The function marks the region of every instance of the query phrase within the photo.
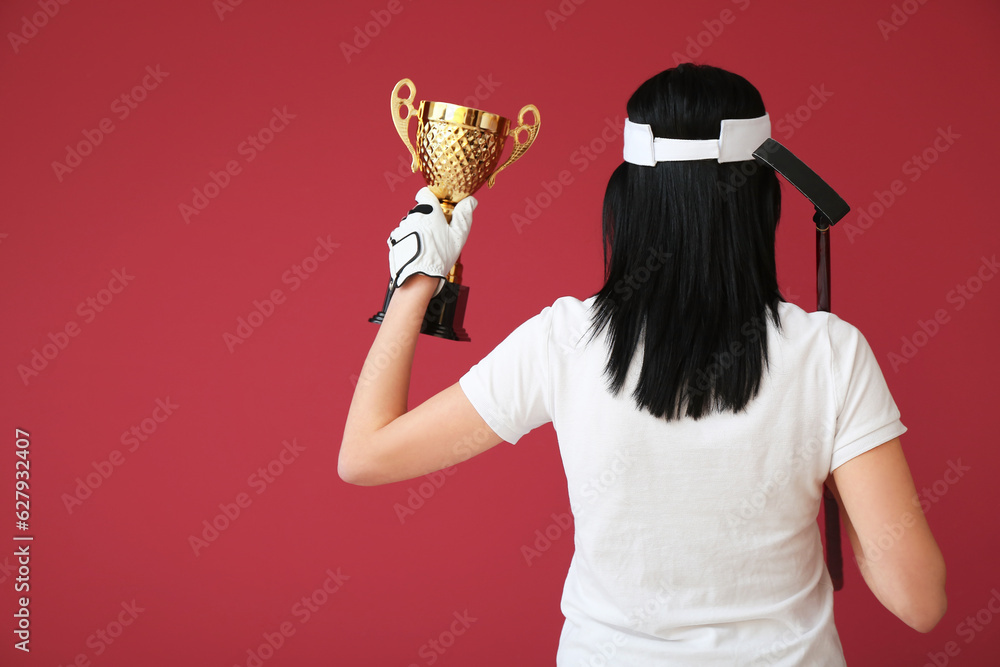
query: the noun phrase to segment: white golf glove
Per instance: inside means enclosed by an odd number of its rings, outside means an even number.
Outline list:
[[[398,288],[412,275],[419,273],[441,279],[435,292],[435,296],[442,290],[446,277],[457,260],[469,234],[472,221],[472,213],[478,203],[474,197],[468,196],[458,202],[453,211],[451,223],[447,222],[438,200],[428,188],[424,187],[414,196],[417,204],[402,220],[399,226],[391,232],[388,239],[390,276],[394,279],[394,287]]]

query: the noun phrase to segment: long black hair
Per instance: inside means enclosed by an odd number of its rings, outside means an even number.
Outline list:
[[[767,317],[780,329],[778,301],[785,301],[778,288],[775,260],[775,235],[780,213],[780,186],[773,168],[754,161],[720,162],[713,160],[661,162],[651,167],[622,162],[609,179],[603,206],[605,282],[595,298],[591,334],[607,330],[609,346],[606,372],[609,390],[618,395],[624,386],[634,355],[642,358],[633,397],[640,408],[669,421],[687,416],[696,420],[717,410],[739,412],[757,395],[768,360]],[[684,139],[718,139],[723,118],[757,118],[766,112],[760,93],[745,78],[716,67],[685,63],[657,74],[641,85],[627,102],[627,116],[632,122],[650,124],[654,136]]]

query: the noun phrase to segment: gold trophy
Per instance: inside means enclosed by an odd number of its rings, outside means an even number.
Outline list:
[[[439,200],[449,224],[456,202],[476,192],[485,182],[492,188],[497,174],[520,158],[529,148],[537,135],[540,125],[539,110],[532,104],[525,105],[518,114],[518,125],[514,128],[508,118],[481,110],[442,102],[422,101],[414,108],[415,86],[411,80],[404,78],[395,85],[391,95],[391,111],[398,134],[412,155],[411,171],[422,173],[429,189]],[[452,268],[440,293],[430,301],[420,332],[453,340],[470,340],[462,325],[469,287],[461,284],[462,266],[460,258]],[[381,323],[395,287],[390,279],[382,310],[371,318],[370,322]],[[499,164],[507,136],[514,137],[513,151],[503,164]],[[409,121],[415,115],[418,119],[415,150],[408,136]],[[533,123],[525,123],[525,114],[530,111],[533,116]],[[400,90],[408,87],[408,97],[400,97]],[[400,115],[400,109],[405,109],[405,115]]]

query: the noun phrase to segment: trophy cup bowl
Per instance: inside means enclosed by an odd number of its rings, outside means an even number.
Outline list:
[[[530,104],[523,107],[518,114],[518,124],[515,128],[507,117],[477,109],[444,102],[422,101],[414,107],[415,87],[411,80],[404,78],[397,83],[391,94],[391,110],[396,130],[412,156],[411,170],[422,174],[430,190],[439,200],[446,219],[450,223],[453,210],[458,201],[474,193],[485,183],[492,188],[497,174],[520,158],[532,144],[541,125],[538,108]],[[447,277],[441,292],[430,301],[420,332],[453,340],[470,340],[462,325],[469,287],[461,284],[462,265],[459,258]],[[395,287],[390,278],[382,309],[368,321],[381,323]],[[408,131],[410,120],[417,117],[416,150],[410,141]],[[499,164],[507,137],[513,137],[513,149],[506,161]],[[399,97],[404,86],[409,90],[407,97]],[[530,111],[533,122],[527,123],[524,117]]]

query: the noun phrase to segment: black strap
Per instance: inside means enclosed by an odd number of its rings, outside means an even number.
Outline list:
[[[773,139],[769,138],[752,153],[754,158],[771,166],[804,195],[814,206],[817,212],[827,220],[829,225],[835,224],[849,212],[850,208],[847,204],[828,184],[784,146]]]
[[[829,228],[845,216],[850,210],[848,204],[824,181],[811,169],[780,143],[769,138],[753,152],[754,158],[771,166],[806,197],[816,207],[813,219],[817,229],[817,284],[818,310],[830,312],[830,263]],[[844,585],[840,519],[838,504],[829,489],[824,486],[823,498],[824,530],[826,541],[826,562],[834,590],[840,590]]]

